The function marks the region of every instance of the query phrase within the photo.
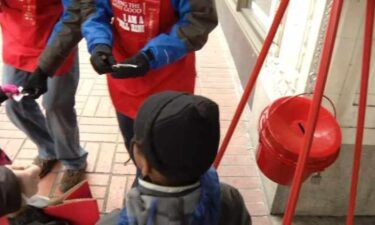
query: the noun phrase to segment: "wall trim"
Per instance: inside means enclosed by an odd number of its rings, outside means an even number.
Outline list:
[[[232,14],[234,19],[245,36],[248,42],[257,54],[259,54],[260,50],[261,50],[265,35],[265,33],[260,32],[258,32],[263,30],[260,26],[256,21],[257,20],[253,19],[253,15],[250,13],[246,14],[244,11],[238,11],[236,10],[237,6],[231,1],[227,0],[223,0],[223,2]]]

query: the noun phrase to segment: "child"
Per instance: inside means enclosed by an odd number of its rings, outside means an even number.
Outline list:
[[[138,181],[139,185],[127,194],[126,207],[120,212],[114,212],[102,219],[98,224],[141,225],[146,224],[163,225],[167,224],[238,225],[248,225],[252,223],[240,193],[236,189],[228,185],[219,183],[219,179],[215,170],[210,168],[216,156],[220,136],[219,113],[217,104],[205,97],[175,92],[163,92],[154,95],[147,99],[140,109],[134,124],[134,137],[131,142],[130,151],[134,160],[142,175]]]

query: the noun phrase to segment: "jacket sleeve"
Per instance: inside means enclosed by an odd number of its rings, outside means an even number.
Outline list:
[[[209,33],[215,28],[218,22],[214,0],[171,0],[174,8],[178,14],[179,19],[177,23],[174,25],[169,33],[162,33],[153,39],[144,47],[143,51],[149,50],[153,53],[154,58],[150,63],[152,69],[157,69],[174,62],[182,58],[189,52],[201,49],[207,41]]]
[[[221,190],[221,204],[219,224],[220,225],[234,224],[239,225],[251,225],[252,223],[251,218],[248,212],[243,199],[241,195],[238,190],[231,186],[223,183],[222,182],[220,186]]]
[[[113,15],[111,7],[110,0],[84,0],[87,2],[84,7],[82,7],[83,20],[82,29],[82,33],[87,42],[88,49],[91,54],[96,45],[100,44],[104,44],[112,46],[113,35],[112,34],[111,22]]]
[[[0,217],[5,215],[19,210],[21,206],[22,200],[21,194],[21,190],[19,185],[18,180],[12,171],[5,167],[0,167]]]
[[[38,65],[45,73],[53,75],[64,62],[71,52],[77,45],[82,38],[80,26],[81,26],[81,0],[62,0],[64,10],[62,15],[60,19],[56,24],[52,32],[47,45],[45,49],[40,56]]]

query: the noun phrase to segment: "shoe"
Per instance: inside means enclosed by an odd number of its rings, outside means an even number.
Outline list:
[[[45,177],[48,173],[50,173],[58,161],[58,160],[55,159],[51,160],[42,159],[38,157],[34,158],[32,165],[33,164],[40,167],[41,169],[41,173],[40,171],[39,177],[41,178]]]
[[[61,182],[59,186],[60,191],[64,193],[85,179],[85,173],[87,165],[87,162],[82,169],[75,170],[69,169],[66,170],[63,175]]]

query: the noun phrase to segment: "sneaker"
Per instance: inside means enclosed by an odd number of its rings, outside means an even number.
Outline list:
[[[60,191],[64,193],[85,179],[85,173],[87,165],[86,163],[85,166],[81,169],[76,170],[68,169],[64,172],[61,182],[59,186]]]
[[[41,173],[40,171],[39,177],[42,178],[46,176],[49,172],[51,172],[54,167],[58,161],[58,160],[55,159],[51,160],[42,159],[38,157],[37,157],[33,159],[33,164],[40,167],[41,169]]]

